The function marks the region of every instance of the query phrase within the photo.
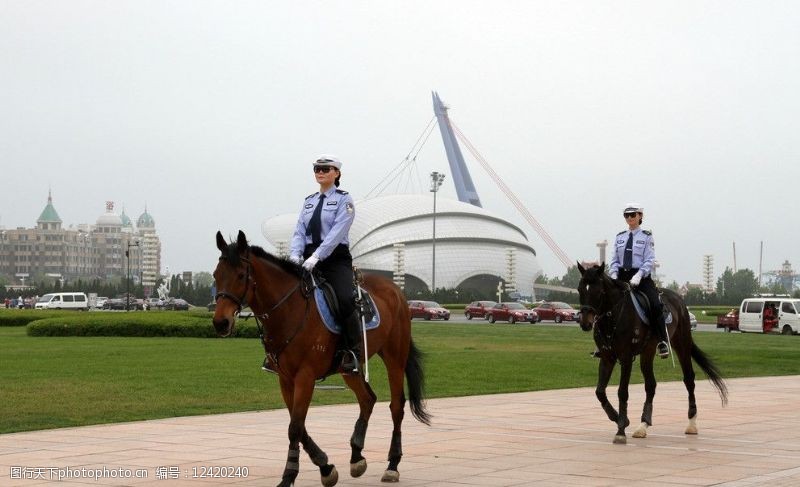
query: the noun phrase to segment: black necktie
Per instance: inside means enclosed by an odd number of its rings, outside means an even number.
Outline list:
[[[319,245],[322,243],[321,234],[321,213],[323,206],[323,202],[325,198],[325,194],[321,194],[318,204],[314,211],[307,227],[306,235],[311,235],[313,245]]]
[[[625,248],[623,263],[623,269],[628,270],[632,268],[632,254],[633,236],[632,232],[630,232]]]

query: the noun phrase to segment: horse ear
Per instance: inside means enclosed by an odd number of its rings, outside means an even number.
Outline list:
[[[237,240],[237,246],[240,251],[242,251],[248,248],[248,244],[247,239],[243,231],[239,230]]]
[[[605,272],[605,268],[606,268],[605,262],[601,262],[600,267],[601,272]]]
[[[585,274],[585,269],[581,264],[580,262],[576,261],[577,265],[577,267],[579,271],[582,276]]]
[[[225,240],[220,231],[218,231],[216,235],[216,241],[218,249],[222,252],[226,252],[228,246]]]

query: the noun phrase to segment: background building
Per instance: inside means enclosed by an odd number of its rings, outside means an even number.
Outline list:
[[[94,225],[82,224],[65,228],[53,204],[52,195],[48,194],[47,204],[37,220],[35,228],[0,229],[0,273],[14,284],[24,284],[33,280],[53,279],[67,282],[79,279],[102,279],[107,280],[127,277],[129,265],[132,280],[152,287],[160,274],[160,257],[161,247],[152,216],[145,210],[135,228],[123,210],[121,215],[114,212],[114,202],[106,202],[106,212],[99,216]],[[129,257],[124,256],[129,250]]]

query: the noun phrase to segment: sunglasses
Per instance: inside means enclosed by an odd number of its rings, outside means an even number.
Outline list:
[[[637,213],[633,212],[627,213],[627,212],[623,214],[625,218],[633,218],[637,216]]]
[[[316,173],[322,173],[326,174],[330,172],[334,168],[330,166],[315,166],[313,169],[315,174]]]

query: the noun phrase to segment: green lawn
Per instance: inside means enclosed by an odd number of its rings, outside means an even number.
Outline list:
[[[27,337],[24,327],[0,327],[0,433],[176,416],[278,408],[283,407],[275,376],[260,371],[263,350],[255,339],[69,337]],[[428,397],[454,396],[589,386],[595,386],[597,363],[587,355],[593,346],[590,335],[572,327],[553,325],[515,325],[475,323],[413,323],[416,344],[425,354]],[[800,337],[695,332],[697,344],[717,362],[725,377],[756,376],[800,374]],[[388,400],[386,377],[380,359],[370,360],[372,384],[380,400]],[[315,392],[314,404],[329,404],[355,401],[353,395],[347,390],[322,390]],[[655,364],[659,381],[680,380],[679,368],[672,369],[669,359]],[[331,377],[326,384],[343,384],[339,377]],[[632,381],[642,381],[637,369]],[[705,378],[698,369],[698,381]]]

